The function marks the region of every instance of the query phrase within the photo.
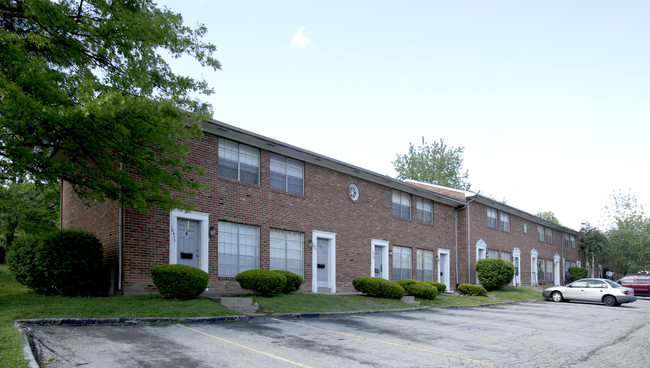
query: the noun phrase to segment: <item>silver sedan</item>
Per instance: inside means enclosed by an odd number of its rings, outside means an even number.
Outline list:
[[[558,286],[547,288],[542,292],[542,296],[547,299],[557,302],[566,301],[577,301],[600,302],[608,306],[617,306],[624,303],[630,303],[636,301],[636,297],[633,289],[624,287],[617,283],[608,279],[590,278],[575,281],[565,286]]]

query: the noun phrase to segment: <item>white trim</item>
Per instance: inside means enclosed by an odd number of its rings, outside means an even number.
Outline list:
[[[487,256],[487,246],[486,242],[482,239],[480,239],[476,244],[476,255],[475,268],[476,266],[476,262],[477,262],[481,259],[485,259]],[[478,275],[475,276],[477,285],[479,283],[478,279]],[[479,251],[482,251],[483,258],[480,258],[481,252]]]
[[[560,286],[561,284],[560,264],[561,258],[559,254],[555,254],[554,259],[554,286]]]
[[[535,286],[539,284],[538,265],[538,252],[537,250],[533,248],[530,252],[531,256],[531,284]]]
[[[442,283],[446,285],[446,290],[453,291],[451,288],[451,279],[450,275],[451,271],[450,262],[450,250],[446,249],[438,249],[437,252],[438,261],[437,264],[438,282]],[[442,280],[440,275],[441,267],[440,267],[442,259],[441,255],[445,255],[446,263],[444,270],[446,271],[446,275],[442,276]]]
[[[318,290],[317,273],[317,241],[319,238],[328,240],[329,252],[328,262],[329,266],[328,283],[328,287],[332,293],[336,293],[336,233],[325,232],[314,230],[312,234],[312,292],[316,294]]]
[[[169,264],[177,264],[177,241],[176,237],[177,231],[177,221],[180,217],[182,219],[195,220],[199,222],[199,234],[200,250],[199,259],[200,269],[209,273],[209,213],[196,212],[194,211],[187,212],[175,209],[170,212],[169,242],[170,246],[169,250]]]
[[[375,265],[375,251],[376,247],[382,247],[382,262],[381,264],[385,266],[381,272],[381,278],[388,280],[389,278],[389,241],[375,239],[371,239],[371,259],[370,276],[374,278],[375,272],[374,273]]]
[[[519,274],[515,274],[513,277],[513,286],[521,286],[521,252],[519,248],[514,248],[513,251],[513,263],[518,271],[519,271]],[[516,264],[515,262],[516,259]]]

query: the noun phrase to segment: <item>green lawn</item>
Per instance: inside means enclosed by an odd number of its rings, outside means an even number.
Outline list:
[[[156,295],[97,297],[78,297],[42,296],[31,293],[27,288],[17,283],[5,265],[0,265],[0,367],[28,367],[23,360],[22,341],[19,333],[12,323],[17,319],[44,318],[101,318],[170,317],[174,318],[187,317],[207,317],[233,315],[237,314],[208,299],[199,299],[188,301],[165,300]],[[328,295],[307,293],[303,294],[279,295],[272,298],[253,296],[254,301],[260,305],[260,312],[269,313],[307,313],[376,310],[412,308],[414,306],[397,300],[376,298],[359,295]],[[541,289],[529,288],[508,288],[490,293],[494,298],[439,294],[435,300],[419,300],[422,306],[437,307],[460,305],[473,305],[520,300],[541,299]]]

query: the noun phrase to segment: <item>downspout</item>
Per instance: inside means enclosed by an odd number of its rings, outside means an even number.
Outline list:
[[[456,290],[458,290],[459,282],[459,276],[458,272],[459,268],[458,259],[458,213],[459,209],[458,208],[455,212],[454,220],[455,224],[455,264],[456,286]]]
[[[471,229],[470,224],[471,226],[470,215],[470,206],[471,202],[475,201],[477,199],[476,197],[472,199],[468,201],[468,202],[465,206],[467,209],[467,251],[468,273],[468,283],[471,283],[472,278],[471,275],[471,247],[470,243],[471,235]]]
[[[467,251],[468,273],[468,284],[471,279],[471,265],[470,242],[470,227],[469,204],[477,199],[475,198],[470,200],[463,206],[455,210],[455,231],[456,253],[456,286],[458,289],[459,282],[458,267],[458,212],[464,209],[467,209],[467,225],[466,229],[467,233]]]
[[[122,281],[123,253],[123,203],[120,195],[118,214],[118,277],[117,290],[121,292],[122,290]],[[120,162],[120,171],[124,170],[123,169],[123,164],[124,163]]]

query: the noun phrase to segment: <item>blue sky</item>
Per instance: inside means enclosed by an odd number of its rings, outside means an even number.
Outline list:
[[[216,91],[204,99],[214,106],[214,119],[383,174],[395,176],[393,165],[396,155],[406,153],[410,142],[419,146],[423,137],[429,144],[442,138],[448,146],[464,147],[464,162],[472,189],[528,212],[553,211],[562,224],[578,230],[582,221],[603,226],[602,211],[614,191],[632,192],[648,208],[650,190],[648,169],[650,128],[650,1],[253,1],[167,0],[158,2],[182,14],[187,25],[205,24],[209,30],[206,39],[219,48],[215,55],[223,65],[221,72],[204,69],[187,59],[171,64],[179,73],[205,78]]]

